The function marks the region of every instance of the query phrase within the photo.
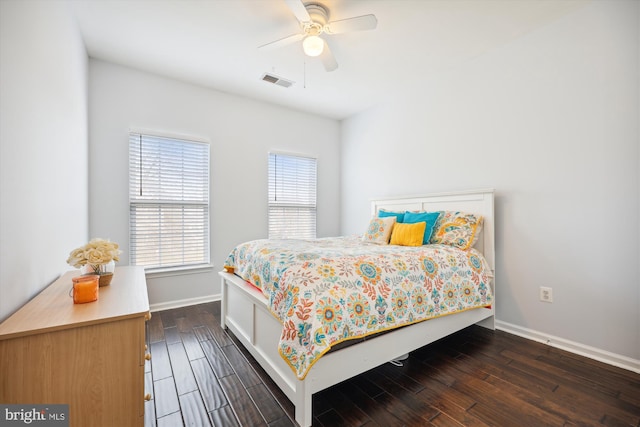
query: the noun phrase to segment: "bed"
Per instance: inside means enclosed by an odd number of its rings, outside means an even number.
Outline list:
[[[386,332],[375,335],[371,338],[326,352],[326,347],[315,350],[317,357],[297,363],[302,357],[288,358],[286,347],[282,342],[286,334],[286,321],[279,320],[282,313],[274,309],[273,300],[269,301],[260,289],[237,275],[227,271],[220,272],[222,291],[221,323],[223,328],[228,328],[247,349],[294,405],[296,422],[303,427],[310,426],[312,417],[311,407],[313,394],[319,391],[380,365],[473,324],[494,329],[495,299],[494,284],[495,264],[494,233],[494,209],[493,190],[471,191],[433,194],[420,197],[407,197],[373,200],[371,204],[372,217],[376,217],[380,211],[402,212],[407,211],[447,211],[472,213],[483,217],[483,224],[474,246],[468,253],[473,254],[475,250],[482,254],[483,266],[489,272],[483,275],[488,287],[489,300],[472,309],[456,310],[455,314],[441,316],[425,320],[405,321],[406,326],[383,328]],[[289,337],[303,345],[302,335]],[[320,340],[324,345],[330,336],[327,332],[327,339],[323,335]],[[283,268],[283,276],[290,272]]]

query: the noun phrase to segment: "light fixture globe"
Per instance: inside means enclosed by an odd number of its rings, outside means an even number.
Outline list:
[[[305,37],[302,44],[304,53],[308,56],[313,57],[319,56],[323,52],[324,46],[324,40],[316,35],[310,35]]]

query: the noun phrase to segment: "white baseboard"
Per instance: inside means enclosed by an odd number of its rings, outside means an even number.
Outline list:
[[[602,362],[608,364],[638,373],[640,373],[640,360],[638,360],[586,345],[558,337],[512,324],[502,321],[496,319],[495,324],[496,329],[557,348]]]
[[[153,312],[177,308],[210,302],[221,300],[221,294],[215,294],[201,297],[186,299],[171,301],[160,303],[154,304],[150,304],[150,311]]]

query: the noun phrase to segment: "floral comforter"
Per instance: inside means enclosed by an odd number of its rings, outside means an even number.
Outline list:
[[[484,257],[474,249],[467,251],[444,245],[431,245],[416,247],[405,247],[365,243],[357,236],[308,240],[255,240],[237,246],[226,260],[225,267],[262,290],[272,313],[282,322],[283,328],[278,351],[300,379],[304,379],[311,366],[335,344],[436,317],[479,307],[490,306],[493,299],[489,284],[493,274]]]

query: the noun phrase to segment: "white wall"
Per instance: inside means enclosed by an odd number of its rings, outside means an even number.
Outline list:
[[[70,251],[85,242],[88,229],[87,186],[87,58],[82,40],[64,2],[2,0],[0,6],[0,320],[6,318],[66,270],[72,269],[65,262]]]
[[[91,59],[90,64],[90,235],[113,239],[124,251],[120,265],[128,264],[128,132],[131,127],[208,139],[211,143],[211,254],[215,267],[212,272],[157,278],[147,278],[150,303],[160,305],[179,300],[200,298],[220,294],[218,273],[232,248],[243,241],[267,237],[267,154],[271,149],[318,156],[318,218],[317,228],[319,237],[337,235],[340,229],[339,122],[266,104]],[[273,90],[287,90],[274,86]]]
[[[344,121],[342,132],[342,233],[362,232],[369,216],[369,198],[488,187],[496,189],[497,251],[497,316],[498,320],[638,360],[640,356],[639,287],[639,129],[639,3],[635,1],[597,1],[507,45],[495,49],[441,75],[422,81],[372,110]],[[554,303],[538,302],[539,286],[553,287]]]

